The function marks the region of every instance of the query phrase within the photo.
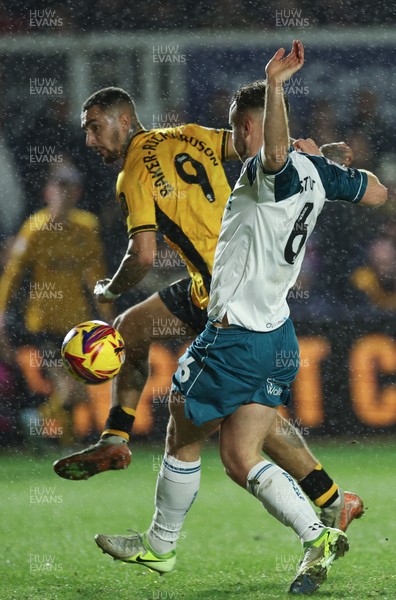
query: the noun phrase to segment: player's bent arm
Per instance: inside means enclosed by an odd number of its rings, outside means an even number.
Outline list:
[[[289,141],[289,136],[286,109],[284,102],[282,80],[275,78],[267,79],[265,106],[263,124],[263,129],[264,145],[261,150],[261,157],[265,171],[275,172],[281,169],[287,160]]]
[[[312,138],[298,138],[300,139],[291,140],[291,144],[292,144],[295,150],[305,153],[319,156],[323,155],[321,151]]]
[[[104,250],[98,232],[95,230],[91,232],[90,241],[90,253],[87,267],[84,271],[84,279],[87,289],[92,289],[93,291],[96,282],[102,280],[106,275],[107,270]],[[99,302],[94,293],[95,304],[99,317],[103,320],[110,323],[114,318],[112,303]]]
[[[291,52],[286,57],[284,48],[280,48],[268,63],[265,70],[267,78],[265,107],[264,111],[263,128],[264,146],[261,150],[261,158],[265,170],[272,172],[279,171],[286,162],[288,154],[289,140],[288,122],[283,91],[283,83],[304,65],[304,47],[300,40],[293,40]]]
[[[322,156],[336,163],[346,167],[349,167],[353,161],[353,153],[351,148],[344,142],[336,142],[324,144],[319,148],[312,138],[303,139],[303,137],[290,142],[293,144],[295,150],[309,154],[318,156]]]
[[[373,173],[361,169],[358,170],[367,173],[367,187],[363,196],[359,203],[359,204],[369,206],[379,206],[383,204],[387,201],[388,197],[388,192],[387,188],[383,185]]]
[[[116,273],[112,278],[108,286],[108,291],[115,295],[121,294],[141,281],[151,268],[157,252],[156,235],[155,231],[147,231],[137,233],[130,239],[127,250]]]
[[[322,145],[319,150],[326,158],[346,167],[348,167],[352,164],[353,160],[353,152],[351,148],[344,142],[335,142]]]

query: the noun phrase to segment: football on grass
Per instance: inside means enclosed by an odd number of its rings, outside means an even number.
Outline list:
[[[83,383],[93,385],[103,383],[110,380],[118,374],[125,359],[125,344],[119,332],[107,323],[96,320],[80,323],[69,331],[64,340],[61,349],[63,364],[67,372],[74,378]]]

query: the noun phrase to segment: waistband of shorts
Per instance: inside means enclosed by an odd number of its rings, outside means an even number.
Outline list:
[[[244,327],[233,324],[226,327],[216,327],[212,322],[208,320],[206,324],[206,329],[212,333],[219,332],[223,335],[231,334],[244,333],[256,334],[267,335],[273,333],[280,330],[287,325],[287,323],[291,321],[289,316],[278,328],[267,331],[259,331],[248,329]]]
[[[239,332],[242,333],[253,333],[252,331],[243,327],[236,325],[230,325],[227,327],[216,327],[212,322],[208,320],[206,324],[206,329],[212,333],[218,332],[222,334],[220,335],[224,335],[231,334],[229,335],[235,334]]]

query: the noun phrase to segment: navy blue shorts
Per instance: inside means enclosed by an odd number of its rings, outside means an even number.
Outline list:
[[[162,301],[171,313],[188,326],[197,334],[201,333],[204,329],[208,319],[206,309],[201,309],[192,302],[191,291],[192,280],[189,277],[178,281],[163,289],[158,292]]]
[[[173,388],[181,393],[185,399],[185,415],[197,426],[214,419],[226,417],[234,412],[243,404],[257,403],[273,407],[288,404],[290,399],[290,386],[297,374],[299,366],[299,348],[292,321],[288,318],[281,327],[271,332],[255,332],[240,327],[218,328],[208,322],[204,331],[198,336],[179,360],[179,366],[173,377]]]

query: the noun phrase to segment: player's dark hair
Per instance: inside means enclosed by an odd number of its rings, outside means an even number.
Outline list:
[[[82,107],[82,111],[86,111],[93,106],[98,106],[105,110],[116,106],[129,105],[132,111],[135,112],[135,105],[130,95],[121,88],[115,87],[108,87],[99,90],[90,96],[84,103]]]
[[[242,113],[247,110],[258,109],[263,109],[266,89],[266,80],[257,80],[249,84],[244,85],[236,91],[232,98],[231,102],[235,104],[238,112]],[[284,98],[287,114],[289,114],[289,105],[287,96],[284,92]]]

